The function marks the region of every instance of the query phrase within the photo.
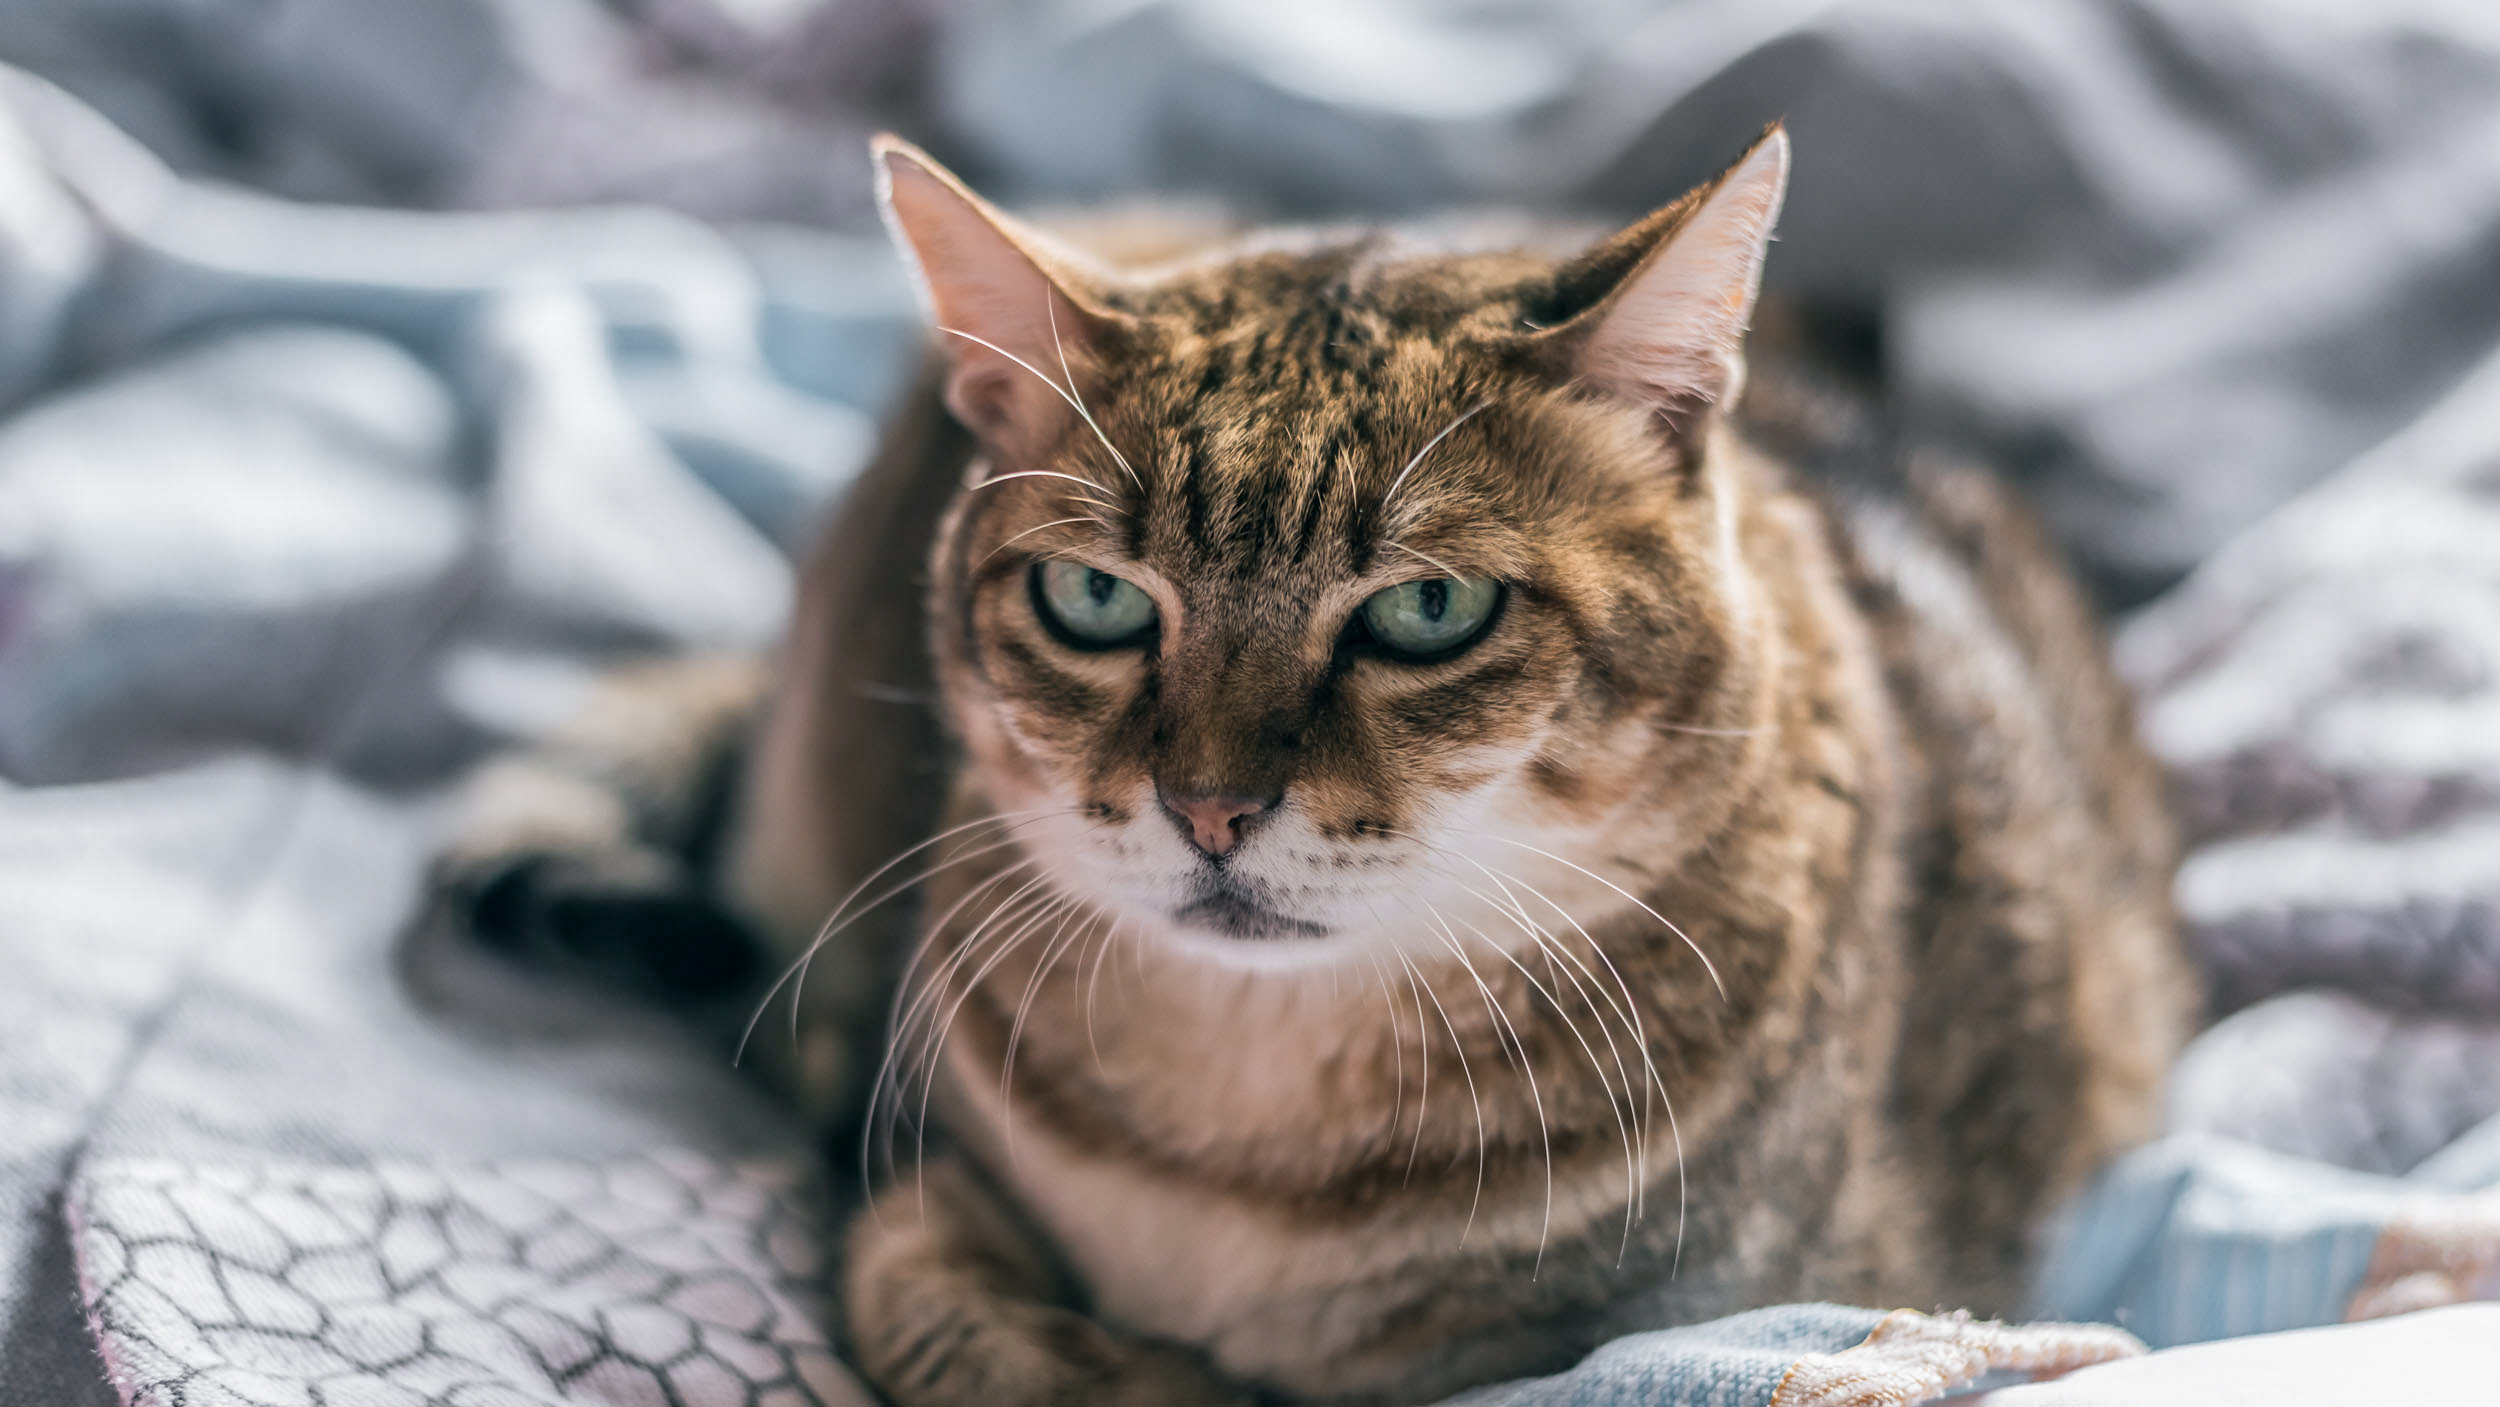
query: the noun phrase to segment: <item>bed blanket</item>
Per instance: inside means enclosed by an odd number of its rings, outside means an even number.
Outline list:
[[[891,99],[1004,190],[1036,199],[1233,174],[1225,194],[1284,212],[1524,199],[1627,207],[1679,190],[1770,114],[1797,132],[1799,196],[1773,273],[1792,290],[1881,314],[1909,403],[2029,486],[2114,610],[2193,849],[2179,891],[2223,1018],[2192,1047],[2175,1085],[2172,1137],[2114,1169],[2064,1224],[2040,1288],[2040,1323],[1975,1324],[1940,1308],[1794,1306],[1621,1340],[1561,1377],[1476,1394],[1475,1403],[1896,1403],[2075,1368],[2062,1389],[2280,1329],[2340,1334],[2319,1353],[2399,1355],[2450,1385],[2490,1310],[2457,1309],[2320,1332],[2315,1325],[2492,1296],[2500,1132],[2500,32],[2486,6],[2327,7],[2066,0],[2026,8],[1890,4],[1476,7],[296,0],[222,42],[131,48],[133,37],[275,10],[199,3],[29,1],[0,12],[0,1403],[846,1403],[864,1400],[821,1329],[824,1204],[811,1151],[717,1059],[654,1016],[518,972],[457,945],[407,941],[442,782],[499,741],[543,726],[592,669],[651,650],[768,640],[811,515],[857,466],[918,333],[899,270],[859,224],[858,186],[807,166],[806,143],[849,137]],[[97,104],[188,169],[303,195],[491,206],[588,194],[649,199],[721,219],[645,207],[461,213],[297,204],[171,170]],[[896,58],[881,72],[796,96],[770,54],[785,42]],[[599,114],[708,112],[720,180]]]

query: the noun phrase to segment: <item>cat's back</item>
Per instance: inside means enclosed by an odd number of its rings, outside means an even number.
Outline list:
[[[1892,1090],[1905,1158],[1930,1189],[1962,1284],[1993,1285],[2004,1304],[2037,1217],[2110,1155],[2152,1133],[2161,1082],[2190,1024],[2199,989],[2179,943],[2170,895],[2175,849],[2157,767],[2136,738],[2131,699],[2112,667],[2100,624],[2055,545],[1991,475],[1905,443],[1873,399],[1800,360],[1776,326],[1760,348],[1744,426],[1825,512],[1846,586],[1880,656],[1902,748],[1905,1004]]]

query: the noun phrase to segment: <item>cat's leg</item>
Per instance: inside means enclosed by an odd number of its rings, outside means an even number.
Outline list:
[[[730,807],[740,751],[762,697],[766,673],[760,658],[702,657],[630,667],[607,676],[561,731],[536,745],[488,760],[462,786],[434,877],[436,901],[475,938],[532,962],[571,970],[655,996],[702,1003],[750,993],[763,955],[747,924],[718,899],[710,871]]]
[[[1224,1380],[1194,1351],[1114,1331],[1068,1306],[1074,1296],[1036,1238],[978,1175],[953,1158],[934,1158],[915,1174],[906,1172],[861,1212],[848,1237],[843,1290],[851,1351],[859,1365],[897,1407],[1245,1407],[1262,1399],[1256,1392]]]

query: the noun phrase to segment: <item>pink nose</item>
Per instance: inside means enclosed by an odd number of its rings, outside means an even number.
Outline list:
[[[1266,809],[1265,802],[1236,796],[1213,796],[1187,800],[1164,799],[1164,806],[1180,821],[1194,846],[1208,856],[1223,856],[1240,842],[1242,822]]]

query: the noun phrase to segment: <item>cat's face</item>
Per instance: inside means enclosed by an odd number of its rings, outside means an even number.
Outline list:
[[[1052,887],[1163,941],[1224,961],[1260,965],[1510,941],[1619,906],[1639,876],[1623,867],[1717,802],[1753,712],[1744,588],[1734,568],[1732,488],[1709,464],[1714,415],[1740,375],[1733,352],[1778,187],[1761,179],[1673,209],[1567,264],[1529,253],[1422,251],[1377,235],[1274,243],[1151,275],[1086,271],[932,174],[889,158],[894,205],[958,352],[948,398],[985,447],[941,534],[931,602],[945,703],[975,784]],[[1680,299],[1674,345],[1658,346],[1660,309],[1632,299],[1645,281]],[[1724,203],[1742,220],[1735,241],[1707,223]],[[1683,265],[1660,255],[1719,236]]]

